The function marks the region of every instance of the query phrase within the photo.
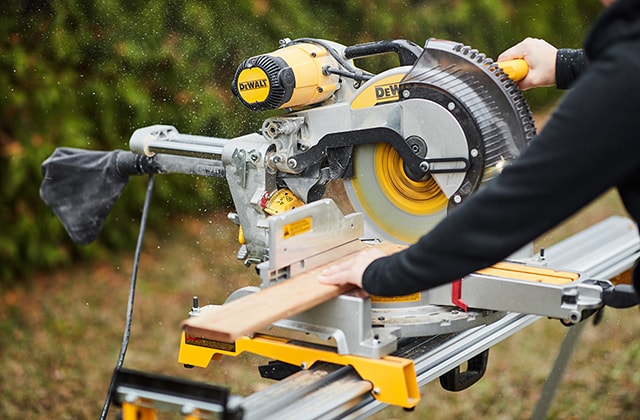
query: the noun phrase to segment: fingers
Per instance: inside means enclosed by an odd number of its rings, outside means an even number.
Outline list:
[[[344,262],[339,264],[335,264],[323,270],[319,279],[320,283],[337,285],[348,284],[352,284],[362,289],[362,277],[364,272],[371,262],[379,258],[386,256],[384,252],[376,248],[371,248],[357,254],[355,257],[351,258]]]
[[[497,59],[498,62],[506,61],[516,59],[520,59],[525,58],[525,54],[526,52],[522,45],[522,41],[521,43],[515,45],[506,50],[499,55]]]
[[[350,279],[350,274],[348,270],[349,266],[346,263],[336,265],[332,265],[322,271],[319,280],[321,283],[328,284],[336,284],[338,285],[348,283]]]
[[[498,56],[498,61],[505,61],[518,58],[525,59],[529,67],[529,71],[526,77],[521,80],[518,84],[523,91],[534,87],[549,86],[555,85],[555,70],[557,50],[556,48],[544,40],[535,38],[527,38],[507,50]]]

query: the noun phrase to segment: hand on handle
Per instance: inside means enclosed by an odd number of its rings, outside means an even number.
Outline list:
[[[540,39],[530,38],[526,39],[503,52],[498,58],[498,65],[502,67],[501,63],[518,59],[526,61],[528,69],[523,78],[517,79],[519,87],[523,90],[529,89],[535,87],[550,86],[554,86],[556,82],[556,64],[557,48],[545,41]],[[520,75],[520,73],[516,73],[516,77]]]

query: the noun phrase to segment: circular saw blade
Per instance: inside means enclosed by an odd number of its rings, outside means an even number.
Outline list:
[[[365,238],[370,239],[391,240],[409,243],[417,239],[416,229],[421,229],[424,233],[434,226],[445,216],[448,202],[447,198],[432,178],[425,182],[404,183],[408,178],[402,174],[393,175],[384,171],[390,166],[384,158],[389,153],[386,143],[359,146],[354,157],[355,177],[345,183],[346,193],[355,210],[364,213]],[[420,197],[421,192],[424,196]]]
[[[395,151],[382,138],[380,143],[355,146],[353,157],[354,176],[344,181],[344,195],[349,207],[365,215],[365,238],[405,243],[413,243],[445,217],[449,210],[463,203],[468,196],[501,171],[503,167],[519,155],[535,133],[535,126],[528,106],[519,89],[492,60],[477,51],[458,43],[440,40],[428,40],[422,55],[408,73],[405,67],[402,80],[398,83],[398,103],[408,107],[416,106],[406,101],[427,101],[414,116],[403,124],[403,130],[423,130],[423,132],[402,132],[404,139],[415,137],[424,139],[424,148],[417,146],[413,150],[418,154],[425,153],[427,160],[442,157],[463,157],[469,160],[469,168],[465,173],[455,172],[433,174],[416,182],[406,175],[402,162]],[[381,86],[387,86],[400,70],[395,70],[392,77],[384,73],[366,83],[352,102],[353,107],[373,106],[377,103],[365,102],[361,98],[371,96],[370,92]]]

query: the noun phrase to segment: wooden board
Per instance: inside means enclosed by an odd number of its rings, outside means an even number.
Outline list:
[[[353,289],[353,285],[346,285],[338,286],[319,283],[318,279],[323,269],[329,266],[349,259],[354,254],[349,254],[324,266],[305,272],[300,275],[259,291],[205,312],[198,316],[187,319],[182,324],[182,328],[187,335],[219,341],[232,343],[238,338],[252,333],[268,326],[274,322],[290,317],[325,302]],[[391,243],[383,243],[374,246],[381,249],[389,255],[405,248],[405,246]]]

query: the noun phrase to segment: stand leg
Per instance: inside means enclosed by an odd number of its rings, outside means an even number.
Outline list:
[[[544,385],[539,399],[531,418],[533,420],[545,420],[556,393],[558,387],[563,377],[565,370],[569,363],[582,332],[587,322],[582,322],[569,328],[561,345],[559,352],[552,369]]]

